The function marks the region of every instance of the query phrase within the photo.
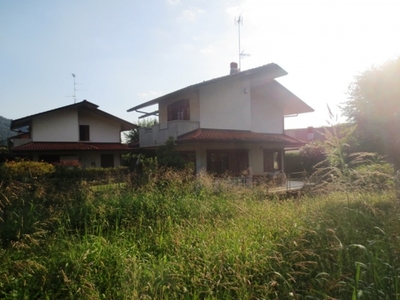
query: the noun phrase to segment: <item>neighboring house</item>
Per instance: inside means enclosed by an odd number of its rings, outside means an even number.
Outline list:
[[[308,127],[306,128],[286,129],[285,134],[289,136],[297,139],[305,143],[308,143],[314,141],[319,141],[324,142],[325,138],[324,134],[326,129],[325,127],[320,127],[316,128],[312,127]]]
[[[36,114],[11,121],[10,129],[21,133],[11,139],[12,145],[12,153],[23,156],[27,156],[36,161],[56,162],[69,161],[78,161],[82,167],[112,167],[119,166],[121,161],[121,153],[130,150],[127,145],[121,143],[121,132],[138,127],[133,124],[98,109],[98,106],[85,100],[81,102]]]
[[[321,142],[321,143],[325,142],[330,135],[337,136],[341,138],[345,136],[346,129],[352,128],[352,124],[348,123],[340,123],[333,126],[313,127],[302,128],[290,129],[285,130],[285,134],[289,136],[297,139],[305,143],[316,142]]]
[[[231,63],[231,74],[184,88],[136,106],[128,110],[144,113],[143,117],[151,115],[159,116],[159,123],[151,128],[139,128],[139,143],[141,149],[153,149],[164,144],[169,137],[173,138],[176,144],[176,149],[195,163],[197,173],[205,169],[208,173],[238,175],[245,174],[252,176],[274,175],[283,171],[283,152],[285,148],[302,145],[300,141],[284,134],[284,116],[310,112],[314,110],[274,79],[287,74],[281,67],[273,63],[260,67],[240,72],[236,63]],[[158,104],[158,110],[148,113],[138,110]]]

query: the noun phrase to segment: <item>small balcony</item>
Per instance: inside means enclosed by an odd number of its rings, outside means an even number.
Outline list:
[[[188,121],[184,120],[175,120],[167,123],[161,124],[157,124],[149,128],[139,128],[139,141],[140,147],[152,147],[157,146],[164,145],[167,140],[171,137],[175,140],[179,136],[199,128],[199,122]]]
[[[14,148],[28,143],[33,141],[31,140],[33,139],[27,138],[12,138],[11,141],[13,145],[12,147]]]

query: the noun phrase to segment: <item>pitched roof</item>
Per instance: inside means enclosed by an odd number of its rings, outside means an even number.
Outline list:
[[[128,130],[139,127],[138,126],[105,112],[98,109],[98,105],[92,103],[84,99],[83,101],[73,104],[61,107],[43,112],[31,115],[18,119],[12,120],[10,127],[12,129],[17,129],[29,125],[31,120],[35,117],[50,113],[67,109],[76,107],[76,108],[89,110],[104,117],[108,118],[120,123],[122,130]]]
[[[266,65],[255,68],[248,70],[243,71],[233,74],[220,77],[189,86],[170,93],[149,101],[136,106],[131,108],[126,111],[130,112],[146,107],[157,104],[161,101],[175,94],[183,94],[197,89],[204,86],[217,83],[218,82],[229,79],[233,79],[242,77],[255,76],[260,74],[265,73],[269,74],[271,79],[283,76],[289,74],[278,65],[274,63],[271,63]]]
[[[176,143],[188,143],[211,142],[240,142],[261,143],[266,142],[274,144],[291,145],[302,145],[303,143],[296,139],[286,135],[282,134],[272,134],[252,132],[251,131],[231,130],[205,129],[200,128],[182,135],[177,138]]]
[[[23,152],[46,151],[103,151],[107,150],[120,151],[127,151],[131,149],[127,144],[115,143],[103,143],[69,142],[32,142],[13,148],[12,151],[15,152]]]

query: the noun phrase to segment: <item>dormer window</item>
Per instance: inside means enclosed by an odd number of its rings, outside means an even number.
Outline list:
[[[181,120],[190,120],[190,112],[189,99],[183,99],[185,100],[180,100],[169,105],[168,106],[168,121]]]
[[[89,125],[79,125],[79,140],[82,141],[89,141],[90,139],[90,130]]]

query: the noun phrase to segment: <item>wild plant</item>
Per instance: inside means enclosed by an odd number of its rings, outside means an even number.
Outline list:
[[[299,201],[262,201],[268,196],[262,186],[253,190],[246,186],[222,180],[216,183],[214,178],[205,174],[196,177],[188,171],[175,172],[165,169],[147,176],[146,185],[130,188],[93,189],[90,182],[83,182],[68,190],[60,191],[47,187],[34,197],[27,191],[13,189],[16,199],[9,190],[8,201],[33,203],[31,215],[25,213],[23,220],[37,220],[36,229],[15,242],[0,247],[0,298],[73,299],[356,299],[398,299],[399,253],[399,209],[390,190],[382,194],[372,192],[362,193],[348,191],[353,201],[347,203],[345,194],[338,192],[317,196],[306,196]]]
[[[389,172],[390,168],[385,162],[382,157],[375,153],[365,152],[351,152],[352,147],[351,142],[356,125],[342,125],[331,122],[329,128],[326,128],[324,134],[325,140],[324,144],[326,159],[316,164],[314,167],[315,172],[311,175],[310,179],[314,184],[313,192],[323,192],[327,193],[335,191],[343,191],[348,195],[349,191],[354,190],[364,191],[380,189],[385,189],[392,186],[393,178]],[[336,120],[328,106],[329,113],[331,120]]]

